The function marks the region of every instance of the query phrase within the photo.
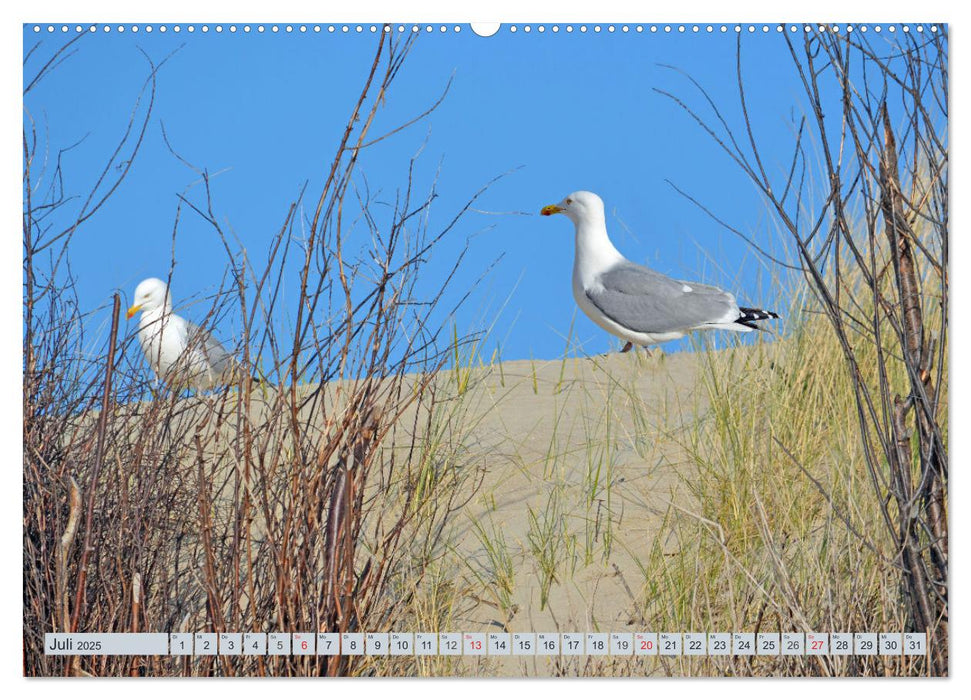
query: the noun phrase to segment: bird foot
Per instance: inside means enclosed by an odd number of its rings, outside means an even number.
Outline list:
[[[650,347],[646,346],[636,346],[641,348],[648,358],[654,358],[654,353]],[[628,341],[620,351],[620,353],[627,353],[633,349],[634,345],[631,341]]]
[[[659,347],[637,346],[643,353],[643,360],[653,362],[663,360],[664,356],[664,351]],[[624,351],[626,353],[626,347]]]

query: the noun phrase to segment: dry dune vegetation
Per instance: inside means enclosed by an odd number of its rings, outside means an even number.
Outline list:
[[[808,104],[820,104],[824,78],[846,95],[841,117],[810,113],[799,126],[786,188],[765,175],[757,145],[705,126],[759,188],[794,252],[777,274],[778,333],[716,348],[702,335],[691,352],[564,357],[553,361],[504,361],[482,337],[463,338],[436,319],[455,274],[431,297],[419,298],[416,285],[427,251],[461,219],[431,231],[426,213],[431,200],[404,187],[389,220],[351,189],[361,147],[381,136],[368,131],[412,42],[382,36],[343,141],[314,201],[306,247],[290,246],[299,200],[285,214],[266,269],[254,271],[228,241],[228,284],[213,302],[208,323],[232,314],[241,320],[240,357],[254,369],[234,387],[189,397],[152,386],[118,325],[120,299],[114,298],[112,331],[92,356],[64,262],[73,232],[52,231],[42,220],[64,202],[35,184],[47,177],[36,133],[25,127],[24,279],[24,666],[26,675],[662,676],[667,675],[947,675],[947,534],[948,358],[946,37],[901,37],[900,65],[881,63],[882,51],[858,37],[815,32],[791,41],[794,67],[805,72]],[[928,656],[528,657],[55,657],[42,654],[45,631],[529,632],[902,631],[927,631]],[[884,104],[854,90],[851,61],[881,75],[908,119],[901,135]],[[266,322],[282,303],[278,290],[285,273],[300,279],[287,330]],[[824,196],[800,198],[804,165],[828,167]],[[369,231],[374,247],[357,257],[346,243],[352,220]],[[184,208],[223,234],[209,198]],[[123,163],[138,155],[138,121],[115,155]],[[154,95],[154,68],[144,89]]]

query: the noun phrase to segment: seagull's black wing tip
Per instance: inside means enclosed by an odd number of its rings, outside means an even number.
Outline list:
[[[759,321],[774,319],[779,319],[780,317],[777,313],[765,310],[753,308],[740,307],[739,310],[741,315],[736,321],[736,323],[758,330],[761,330],[757,323]]]

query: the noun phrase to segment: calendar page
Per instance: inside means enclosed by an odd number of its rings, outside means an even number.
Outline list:
[[[262,22],[209,22],[27,21],[22,25],[23,673],[29,677],[627,677],[936,677],[949,675],[949,28],[946,22],[672,22],[642,21],[327,22],[324,8],[280,18],[266,5]]]

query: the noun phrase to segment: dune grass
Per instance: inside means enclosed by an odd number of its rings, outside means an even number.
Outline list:
[[[553,412],[547,449],[518,455],[525,520],[516,527],[496,509],[495,498],[506,482],[492,485],[486,475],[483,498],[493,498],[489,520],[474,522],[481,572],[463,578],[472,598],[490,598],[504,613],[508,630],[526,629],[510,614],[525,603],[550,612],[567,632],[582,624],[558,606],[556,592],[568,589],[587,571],[621,578],[630,598],[616,598],[617,612],[630,618],[626,627],[593,620],[607,631],[741,631],[752,632],[905,631],[909,620],[900,596],[896,544],[881,523],[881,505],[867,473],[852,387],[840,344],[826,319],[815,312],[812,295],[797,284],[778,337],[763,335],[750,342],[713,350],[709,337],[699,336],[693,351],[676,358],[696,365],[695,386],[678,386],[659,403],[642,391],[643,374],[653,372],[652,381],[665,381],[665,367],[672,359],[633,354],[627,357],[562,359],[543,368],[531,360],[518,379],[529,393],[546,394]],[[758,656],[633,659],[478,660],[478,673],[628,675],[919,675],[927,672],[923,657]],[[669,473],[675,484],[659,494],[652,483],[630,484],[630,473]],[[860,371],[877,382],[877,357],[860,338]],[[653,537],[643,537],[643,527],[629,528],[635,509],[654,512]],[[906,369],[902,362],[887,366],[887,381],[905,387]],[[571,422],[557,409],[565,404],[579,405],[579,416]],[[563,367],[582,366],[596,381],[582,381]],[[511,386],[509,364],[503,370],[503,386]],[[480,382],[497,368],[479,368]],[[506,410],[501,395],[491,410]],[[942,404],[947,406],[945,365]],[[885,351],[894,356],[890,333]]]

